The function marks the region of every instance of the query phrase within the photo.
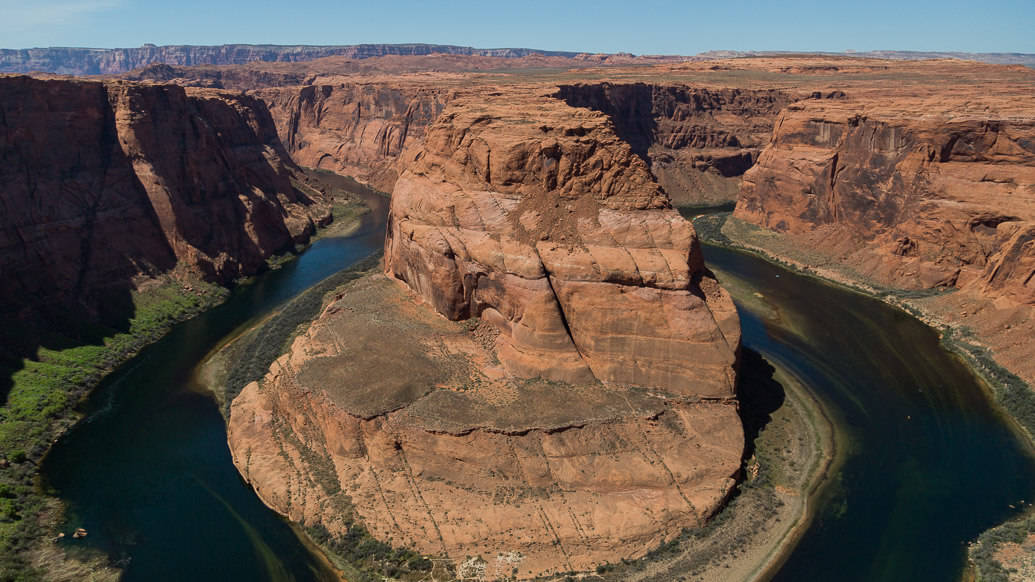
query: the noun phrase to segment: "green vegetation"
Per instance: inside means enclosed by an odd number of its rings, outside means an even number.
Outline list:
[[[349,520],[347,524],[347,533],[343,536],[333,536],[322,525],[306,528],[306,532],[317,544],[337,558],[337,565],[344,570],[347,578],[350,582],[380,582],[386,577],[393,580],[408,581],[426,580],[435,565],[430,559],[410,549],[397,548],[373,538],[363,526]]]
[[[977,542],[971,545],[969,553],[969,558],[975,569],[976,579],[980,582],[1010,582],[1010,573],[1016,573],[1002,564],[995,555],[1003,543],[1021,544],[1031,535],[1035,534],[1035,513],[1030,512],[1027,516],[1014,520],[985,532],[978,538]]]
[[[44,535],[46,498],[35,483],[38,464],[56,437],[79,418],[75,408],[82,399],[104,376],[145,346],[157,340],[173,326],[223,301],[229,292],[218,285],[196,282],[187,286],[170,278],[161,285],[133,295],[133,313],[124,332],[93,323],[77,322],[70,317],[67,335],[49,333],[33,359],[23,359],[3,374],[10,374],[11,387],[4,405],[0,407],[0,556],[0,580],[31,580],[37,576],[28,567],[27,557],[32,545]],[[96,338],[90,342],[75,341],[72,337]]]
[[[1035,393],[1029,385],[1020,378],[1000,365],[988,349],[977,344],[973,339],[973,332],[967,328],[957,329],[947,328],[942,331],[941,342],[949,349],[963,358],[973,370],[979,374],[991,390],[995,399],[1018,423],[1028,434],[1029,441],[1035,434]]]
[[[711,214],[700,215],[692,208],[680,208],[679,211],[686,218],[692,220],[695,229],[701,241],[722,246],[732,246],[733,242],[721,231],[732,212],[726,211]]]
[[[101,323],[78,312],[51,313],[46,320],[24,322],[21,315],[1,314],[0,321],[0,581],[40,579],[42,574],[30,567],[29,554],[42,548],[51,553],[51,547],[40,544],[57,518],[61,506],[37,485],[38,465],[56,438],[80,418],[77,407],[104,376],[134,356],[138,351],[162,337],[173,326],[223,302],[230,292],[221,286],[192,279],[189,285],[167,275],[145,291],[112,296],[106,307],[112,312],[100,315]],[[369,209],[355,198],[352,193],[373,190],[351,179],[316,170],[306,170],[309,180],[334,199],[332,225],[320,231],[319,235],[343,236]],[[306,314],[317,314],[321,297],[317,294],[315,311],[311,304],[289,306],[277,321],[294,329]],[[299,247],[269,259],[266,264],[273,270],[296,258],[305,247]],[[253,364],[267,358],[260,344],[249,355]],[[267,348],[279,354],[286,339]],[[300,182],[295,185],[307,192],[318,193],[314,188]],[[291,336],[278,327],[270,332],[284,338]],[[268,369],[269,361],[262,365],[263,372]]]

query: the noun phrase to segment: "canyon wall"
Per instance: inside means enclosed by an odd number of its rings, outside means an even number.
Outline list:
[[[268,256],[307,238],[317,222],[328,218],[329,206],[316,191],[301,192],[293,183],[296,167],[280,144],[266,106],[255,98],[206,90],[122,82],[90,82],[0,76],[0,271],[0,302],[9,312],[57,305],[96,316],[143,280],[178,268],[221,283],[262,269]]]
[[[612,120],[617,132],[650,167],[652,173],[676,205],[716,205],[735,201],[739,190],[741,177],[755,162],[761,149],[767,145],[777,113],[793,99],[789,93],[774,90],[718,89],[699,88],[682,85],[596,83],[561,86],[556,96],[577,107],[587,107],[607,114]]]
[[[946,116],[932,115],[930,110],[880,111],[851,100],[806,100],[789,106],[781,116],[769,147],[762,153],[756,166],[747,173],[734,217],[807,240],[879,284],[903,289],[969,288],[992,297],[1004,297],[1035,305],[1035,249],[1032,244],[1035,223],[1035,106],[1024,116],[968,115]]]
[[[1023,79],[993,80],[952,94],[936,86],[899,94],[891,92],[841,100],[808,100],[789,105],[777,122],[772,141],[748,173],[733,217],[781,234],[778,241],[763,233],[747,242],[846,282],[881,289],[906,300],[930,322],[958,329],[952,339],[983,358],[979,364],[1004,383],[1005,373],[989,366],[994,362],[1030,385],[1035,385],[1035,360],[1031,356],[1031,338],[1035,332],[1035,100],[1031,91],[1032,74],[1025,71],[988,68],[982,74],[1009,72]]]
[[[778,112],[792,99],[787,93],[769,90],[714,90],[675,85],[617,84],[562,85],[555,95],[575,107],[586,107],[607,114],[620,137],[646,162],[652,174],[675,205],[714,205],[735,201],[742,174],[752,165],[769,137]],[[297,163],[353,175],[384,191],[391,191],[402,169],[419,149],[428,128],[458,90],[449,83],[435,84],[342,82],[325,84],[319,79],[316,84],[293,87],[269,87],[252,92],[268,104],[283,142]],[[222,72],[212,70],[212,78],[196,70],[191,82],[238,83],[240,79],[227,81]],[[285,84],[292,80],[253,72],[247,82]]]
[[[439,114],[450,98],[451,91],[444,89],[360,83],[342,83],[331,85],[308,85],[299,87],[269,88],[258,90],[252,93],[267,104],[283,144],[296,162],[301,165],[329,170],[356,177],[383,191],[391,191],[400,171],[399,165],[407,148],[419,148],[428,127]]]
[[[297,62],[332,56],[360,59],[390,55],[421,55],[442,54],[507,58],[517,58],[533,55],[575,57],[576,53],[515,48],[485,49],[448,45],[410,44],[372,44],[331,46],[230,44],[210,46],[194,45],[143,46],[135,48],[104,49],[60,47],[17,49],[0,49],[0,73],[48,72],[62,74],[83,75],[124,73],[153,63],[187,66],[196,65],[237,65],[252,62]]]
[[[618,136],[607,116],[532,91],[457,94],[435,122],[394,187],[383,275],[368,276],[342,290],[261,381],[249,384],[232,403],[228,439],[237,467],[267,504],[293,519],[340,536],[362,524],[375,538],[454,560],[461,575],[510,580],[592,569],[600,563],[641,556],[686,528],[700,527],[721,505],[735,483],[744,443],[734,390],[740,327],[732,300],[704,267],[694,228],[676,212],[640,157]]]

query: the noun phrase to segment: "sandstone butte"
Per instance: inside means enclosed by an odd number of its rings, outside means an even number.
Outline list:
[[[348,287],[272,367],[265,380],[248,385],[230,408],[229,441],[237,466],[267,504],[298,521],[344,534],[342,494],[348,494],[348,507],[377,538],[462,562],[467,555],[486,558],[488,577],[531,576],[589,570],[599,564],[642,555],[685,529],[702,525],[732,490],[744,447],[734,390],[740,327],[732,300],[705,269],[693,227],[675,211],[643,161],[616,133],[608,116],[532,90],[457,93],[427,130],[423,145],[394,184],[385,253],[386,274]]]

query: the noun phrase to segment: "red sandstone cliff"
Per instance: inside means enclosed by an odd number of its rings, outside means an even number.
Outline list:
[[[419,148],[427,128],[449,100],[449,90],[433,88],[395,87],[382,84],[347,83],[342,84],[263,89],[255,92],[255,96],[266,102],[274,120],[282,142],[297,163],[306,166],[326,169],[357,177],[384,191],[391,191],[399,172],[399,159],[406,148]]]
[[[97,312],[111,301],[113,291],[130,289],[141,277],[152,277],[179,266],[215,281],[225,282],[260,269],[268,256],[306,238],[328,213],[328,204],[300,192],[291,184],[295,167],[278,141],[273,123],[263,103],[251,97],[171,86],[0,77],[0,272],[0,303],[11,309],[55,304]]]
[[[599,83],[561,86],[556,96],[573,106],[590,108],[607,114],[613,120],[617,132],[650,167],[652,173],[676,205],[705,205],[731,202],[736,199],[742,174],[753,165],[763,146],[768,142],[776,116],[792,99],[787,92],[774,90],[712,89],[676,84],[628,84]]]
[[[913,289],[956,287],[975,289],[987,295],[1035,305],[1035,250],[1031,243],[1035,234],[1035,100],[1013,103],[1002,113],[947,108],[900,101],[897,105],[854,101],[805,100],[788,107],[779,119],[770,145],[746,176],[735,216],[774,230],[814,240],[817,247],[842,257],[846,264],[883,285]]]
[[[931,321],[963,329],[968,342],[990,350],[997,362],[1029,383],[1035,383],[1035,364],[1030,341],[1035,331],[1035,98],[1035,72],[1025,69],[947,63],[928,68],[956,73],[953,81],[875,90],[862,88],[842,100],[806,100],[787,107],[777,123],[771,143],[745,178],[735,217],[783,234],[781,245],[793,259],[839,279],[893,289],[951,291],[909,301]]]

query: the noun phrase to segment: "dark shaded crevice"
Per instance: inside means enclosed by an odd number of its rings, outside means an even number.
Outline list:
[[[584,362],[589,366],[585,356],[580,349],[575,339],[562,303],[552,281],[552,278],[547,271],[545,278],[550,288],[550,290],[558,307],[558,311],[560,315],[561,321],[568,336],[574,348]]]
[[[561,321],[574,349],[586,366],[592,376],[599,382],[603,383],[596,375],[589,363],[588,359],[581,350],[575,338],[562,302],[552,280],[552,277],[541,256],[539,256],[539,261],[542,266],[544,271],[544,275],[557,306]]]
[[[654,109],[654,87],[643,83],[624,85],[615,85],[608,82],[594,85],[564,85],[552,96],[564,101],[572,107],[588,108],[605,114],[611,120],[617,135],[630,146],[633,152],[650,167],[653,163],[648,151],[655,141],[657,126]]]

